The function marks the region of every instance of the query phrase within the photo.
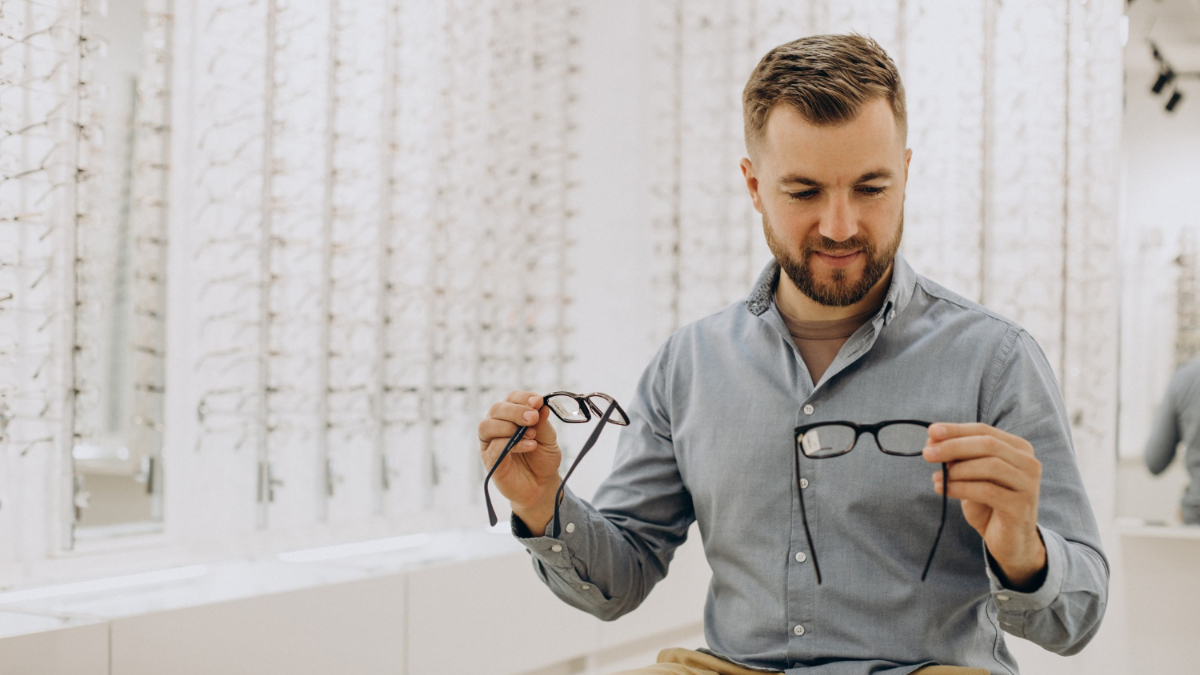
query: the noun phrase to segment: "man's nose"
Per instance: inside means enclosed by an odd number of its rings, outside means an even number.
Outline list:
[[[833,196],[826,202],[826,208],[822,215],[819,230],[820,234],[829,239],[839,242],[849,239],[857,233],[857,217],[852,206],[847,198],[843,196]]]

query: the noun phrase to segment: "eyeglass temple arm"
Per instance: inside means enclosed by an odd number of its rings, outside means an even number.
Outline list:
[[[498,523],[498,519],[494,510],[488,487],[492,476],[500,464],[510,452],[513,447],[522,439],[528,427],[522,426],[518,426],[517,430],[507,443],[505,447],[499,455],[486,476],[484,484],[485,499],[490,523],[493,527]]]
[[[809,525],[807,520],[806,511],[803,495],[803,488],[801,485],[801,477],[799,459],[799,453],[793,453],[796,478],[797,491],[805,534],[810,556],[811,556],[818,584],[820,585],[822,581],[818,560],[812,540]]]
[[[584,456],[589,452],[597,440],[602,430],[611,416],[617,404],[613,400],[599,420],[598,424],[590,435],[561,482],[555,496],[553,526],[551,537],[556,538],[560,532],[560,505],[565,492],[565,486],[567,481]]]
[[[943,483],[943,494],[941,522],[923,572],[921,578],[922,582],[925,581],[932,563],[942,535],[946,522],[948,506],[948,486],[949,480],[947,463],[942,463]]]

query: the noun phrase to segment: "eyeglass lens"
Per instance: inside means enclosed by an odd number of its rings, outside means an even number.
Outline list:
[[[580,401],[576,397],[565,395],[553,395],[546,398],[545,402],[557,416],[565,422],[571,423],[580,422],[585,422],[590,419],[590,415],[588,411],[580,405]]]
[[[828,457],[846,453],[853,447],[857,436],[857,431],[851,427],[840,425],[825,425],[808,430],[801,438],[801,448],[805,455],[814,458]]]
[[[926,426],[908,423],[887,424],[875,433],[879,445],[884,451],[894,454],[909,456],[920,455],[928,440],[928,431]]]
[[[616,425],[627,426],[630,422],[624,411],[615,402],[611,397],[603,394],[596,393],[588,396],[587,400],[596,414],[601,415],[612,406],[613,410],[609,422]]]

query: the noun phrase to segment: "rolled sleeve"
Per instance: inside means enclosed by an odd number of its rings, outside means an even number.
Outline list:
[[[586,504],[567,487],[559,507],[559,512],[562,529],[558,537],[546,536],[532,536],[514,513],[512,517],[512,527],[514,535],[536,560],[556,568],[570,568],[577,573],[583,573],[582,569],[576,569],[571,560],[572,554],[583,560],[587,560],[587,549],[588,533],[583,529],[589,526],[590,515],[587,511]]]
[[[1053,531],[1039,527],[1047,550],[1047,575],[1041,587],[1027,594],[1004,588],[990,566],[987,572],[991,585],[991,596],[997,610],[997,617],[1004,631],[1030,640],[1057,654],[1070,655],[1080,652],[1098,630],[1106,606],[1106,597],[1101,589],[1106,589],[1107,577],[1099,555],[1081,544],[1070,542]]]
[[[622,601],[620,597],[607,595],[595,582],[585,576],[583,560],[587,560],[587,543],[593,533],[589,530],[595,526],[591,519],[599,516],[588,509],[586,503],[567,489],[560,507],[560,518],[564,528],[559,537],[543,536],[528,536],[528,531],[516,516],[512,517],[513,533],[531,555],[535,571],[552,592],[569,605],[607,620],[616,617],[611,611]]]
[[[1021,592],[1005,587],[993,566],[991,556],[986,554],[986,544],[984,544],[985,556],[988,561],[986,571],[990,582],[991,596],[1001,616],[1001,620],[1012,622],[1005,625],[1018,625],[1017,616],[1005,616],[1010,615],[1023,616],[1026,612],[1043,610],[1048,607],[1060,596],[1063,586],[1066,557],[1063,540],[1056,536],[1052,536],[1040,525],[1038,529],[1047,551],[1047,565],[1046,576],[1038,589],[1030,592]]]

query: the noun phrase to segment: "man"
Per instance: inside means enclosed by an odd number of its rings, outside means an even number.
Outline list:
[[[1180,510],[1181,519],[1185,524],[1200,525],[1200,437],[1196,436],[1200,428],[1200,360],[1194,360],[1185,364],[1172,376],[1164,399],[1158,409],[1144,453],[1144,460],[1150,472],[1155,475],[1161,474],[1170,464],[1181,441],[1186,447],[1184,458],[1190,481],[1181,501]]]
[[[1099,627],[1107,595],[1108,569],[1074,457],[1065,410],[1049,365],[1033,339],[1020,327],[916,274],[898,254],[909,160],[903,87],[893,62],[873,40],[858,36],[816,36],[783,45],[766,54],[751,76],[743,96],[748,157],[740,165],[774,257],[745,300],[677,331],[652,359],[627,410],[631,421],[620,437],[614,469],[590,505],[566,489],[558,532],[546,532],[553,513],[560,455],[548,410],[533,392],[514,392],[479,425],[483,461],[489,467],[518,425],[534,425],[493,478],[513,506],[513,531],[530,550],[537,573],[562,600],[608,621],[633,610],[666,573],[673,552],[696,520],[713,575],[704,616],[707,650],[664,650],[657,665],[629,673],[809,673],[817,675],[1018,672],[1002,632],[1021,636],[1063,655],[1080,651]],[[795,426],[837,420],[867,424],[900,419],[932,421],[917,457],[889,457],[864,436],[847,455],[816,460],[797,454]],[[944,462],[948,467],[951,510],[926,582],[920,576],[941,514]]]

